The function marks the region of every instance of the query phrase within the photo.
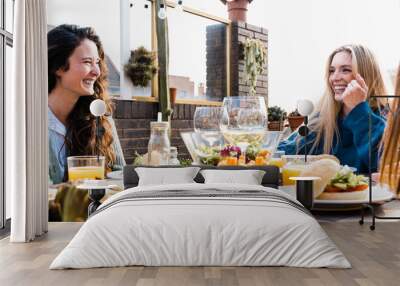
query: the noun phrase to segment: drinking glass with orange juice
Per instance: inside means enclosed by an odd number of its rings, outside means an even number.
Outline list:
[[[276,167],[281,168],[283,167],[285,163],[283,159],[281,158],[270,158],[268,162],[268,165],[278,166]]]
[[[275,151],[272,156],[269,157],[268,164],[269,165],[275,166],[281,169],[285,164],[286,162],[282,157],[286,153],[283,151]]]
[[[70,182],[76,182],[80,180],[91,179],[96,179],[100,180],[104,179],[105,167],[105,156],[72,156],[67,158],[68,170],[68,177]]]
[[[282,167],[282,184],[285,185],[295,185],[295,181],[288,179],[291,177],[296,177],[300,176],[301,172],[302,172],[306,165],[304,163],[298,162],[292,162],[288,163]]]

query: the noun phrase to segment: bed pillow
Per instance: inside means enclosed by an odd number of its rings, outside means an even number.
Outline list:
[[[199,167],[172,168],[154,168],[138,167],[134,169],[138,175],[139,179],[138,186],[158,185],[175,184],[195,183],[194,179],[200,169]]]
[[[224,170],[262,170],[266,172],[261,183],[263,186],[278,189],[279,183],[279,179],[280,175],[278,167],[270,165],[264,166],[251,166],[247,167],[237,166],[192,166],[190,167],[199,167],[203,170],[213,169]],[[132,188],[138,186],[139,179],[138,175],[134,169],[141,167],[152,168],[182,168],[182,166],[141,166],[125,165],[123,171],[123,175],[124,189]],[[204,183],[204,178],[199,171],[194,180],[197,183]]]
[[[207,169],[200,172],[204,179],[206,184],[209,183],[231,183],[240,184],[257,185],[261,185],[263,177],[266,172],[261,170],[225,170]]]

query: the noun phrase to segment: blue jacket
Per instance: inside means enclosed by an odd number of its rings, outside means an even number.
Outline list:
[[[385,119],[374,113],[369,106],[367,102],[362,102],[355,107],[345,118],[338,118],[337,123],[339,134],[339,138],[335,136],[330,154],[335,155],[340,161],[342,165],[348,165],[357,168],[359,173],[368,173],[369,151],[369,114],[371,114],[372,123],[371,136],[372,157],[371,158],[371,171],[375,172],[377,170],[378,162],[379,145],[385,128]],[[281,142],[278,147],[278,150],[285,151],[285,154],[305,154],[305,141],[303,137],[298,141],[299,135],[297,131],[291,134],[287,140]],[[323,154],[323,141],[310,153],[310,150],[317,135],[312,132],[307,137],[307,153],[314,155]]]

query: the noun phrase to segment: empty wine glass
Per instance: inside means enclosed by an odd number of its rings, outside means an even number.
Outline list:
[[[221,115],[221,107],[197,107],[194,114],[194,128],[195,132],[199,134],[204,141],[207,142],[207,146],[211,147],[215,146],[218,141],[220,141],[221,137],[219,127],[219,123]]]
[[[267,115],[264,98],[251,96],[239,97],[225,97],[223,103],[223,110],[220,122],[220,129],[226,141],[229,143],[240,147],[242,152],[245,152],[249,145],[260,145],[263,141],[266,129]]]

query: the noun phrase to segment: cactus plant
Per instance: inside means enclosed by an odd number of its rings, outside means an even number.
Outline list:
[[[304,121],[304,117],[298,112],[297,107],[294,112],[289,113],[288,118],[289,125],[292,131],[296,130]]]
[[[171,114],[169,89],[168,78],[169,53],[168,30],[168,25],[167,18],[163,19],[156,17],[156,24],[158,56],[158,64],[159,68],[158,77],[158,82],[159,102],[160,110],[162,113],[162,117],[163,121],[168,121]],[[155,0],[154,10],[155,8],[157,15],[158,8],[162,3],[166,7],[165,0]]]

